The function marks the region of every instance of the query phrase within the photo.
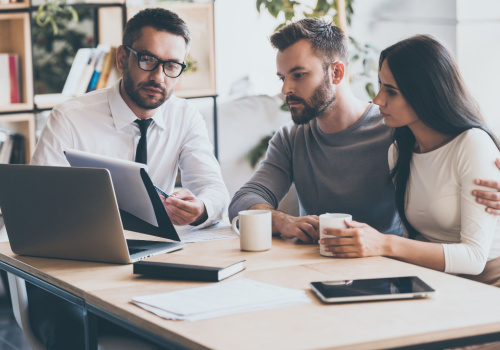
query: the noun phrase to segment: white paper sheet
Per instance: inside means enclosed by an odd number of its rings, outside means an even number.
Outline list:
[[[232,226],[225,222],[220,222],[216,224],[205,228],[199,229],[188,225],[184,226],[175,226],[177,232],[182,242],[191,243],[196,242],[238,238],[238,235],[232,231]]]
[[[268,284],[248,279],[238,279],[207,286],[133,298],[132,302],[139,306],[164,318],[176,320],[183,320],[194,321],[226,315],[305,303],[311,302],[304,290],[292,289]]]

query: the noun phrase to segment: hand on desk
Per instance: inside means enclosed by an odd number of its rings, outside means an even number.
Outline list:
[[[196,225],[205,221],[208,217],[204,203],[199,199],[190,191],[187,189],[182,189],[173,193],[167,198],[160,195],[161,200],[171,220],[174,225],[185,225],[192,224]]]
[[[279,234],[286,238],[297,238],[301,241],[307,243],[317,243],[319,239],[319,235],[318,231],[319,227],[319,217],[316,215],[312,215],[300,217],[295,217],[280,211],[276,210],[269,204],[262,203],[260,204],[256,204],[249,208],[249,210],[270,210],[272,213],[272,234]]]
[[[282,213],[285,214],[281,217],[275,219],[273,216],[273,227],[275,220],[279,221],[279,225],[280,227],[279,231],[283,237],[288,238],[292,238],[297,237],[301,241],[308,243],[316,243],[319,239],[319,235],[318,231],[319,227],[319,217],[315,215],[312,215],[300,217],[296,217]]]
[[[486,206],[486,211],[491,214],[500,215],[500,183],[496,181],[490,180],[476,179],[475,184],[477,185],[491,188],[494,191],[480,190],[478,189],[473,191],[472,193],[476,198],[477,202]],[[500,160],[498,157],[495,162],[495,163],[500,170]]]

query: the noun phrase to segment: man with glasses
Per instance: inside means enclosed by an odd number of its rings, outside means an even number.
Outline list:
[[[164,9],[156,8],[141,11],[128,22],[124,32],[122,45],[117,48],[116,65],[124,77],[113,87],[92,92],[56,106],[51,113],[32,158],[32,164],[69,166],[62,151],[68,149],[75,149],[145,163],[153,182],[168,193],[169,197],[160,196],[165,208],[174,224],[204,226],[210,225],[221,218],[229,201],[229,195],[222,179],[219,165],[213,154],[205,124],[201,115],[184,100],[172,94],[186,65],[184,61],[190,47],[190,35],[185,23],[176,14]],[[39,289],[29,288],[30,320],[35,333],[49,349],[83,349],[84,339],[81,310],[77,307],[65,304]],[[183,189],[173,192],[178,168],[181,172]]]

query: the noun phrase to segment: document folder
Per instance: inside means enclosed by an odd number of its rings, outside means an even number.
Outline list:
[[[106,168],[110,172],[118,203],[121,218],[124,229],[132,231],[169,239],[176,241],[181,241],[160,199],[152,181],[147,172],[146,165],[134,162],[76,150],[66,150],[65,154],[68,161],[72,167]]]

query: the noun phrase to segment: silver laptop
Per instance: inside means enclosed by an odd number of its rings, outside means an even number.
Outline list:
[[[169,252],[183,248],[185,244],[178,242],[162,242],[138,240],[126,240],[109,171],[105,169],[37,166],[29,165],[12,165],[0,164],[0,205],[12,251],[17,254],[22,255],[115,263],[131,263],[158,254]]]

